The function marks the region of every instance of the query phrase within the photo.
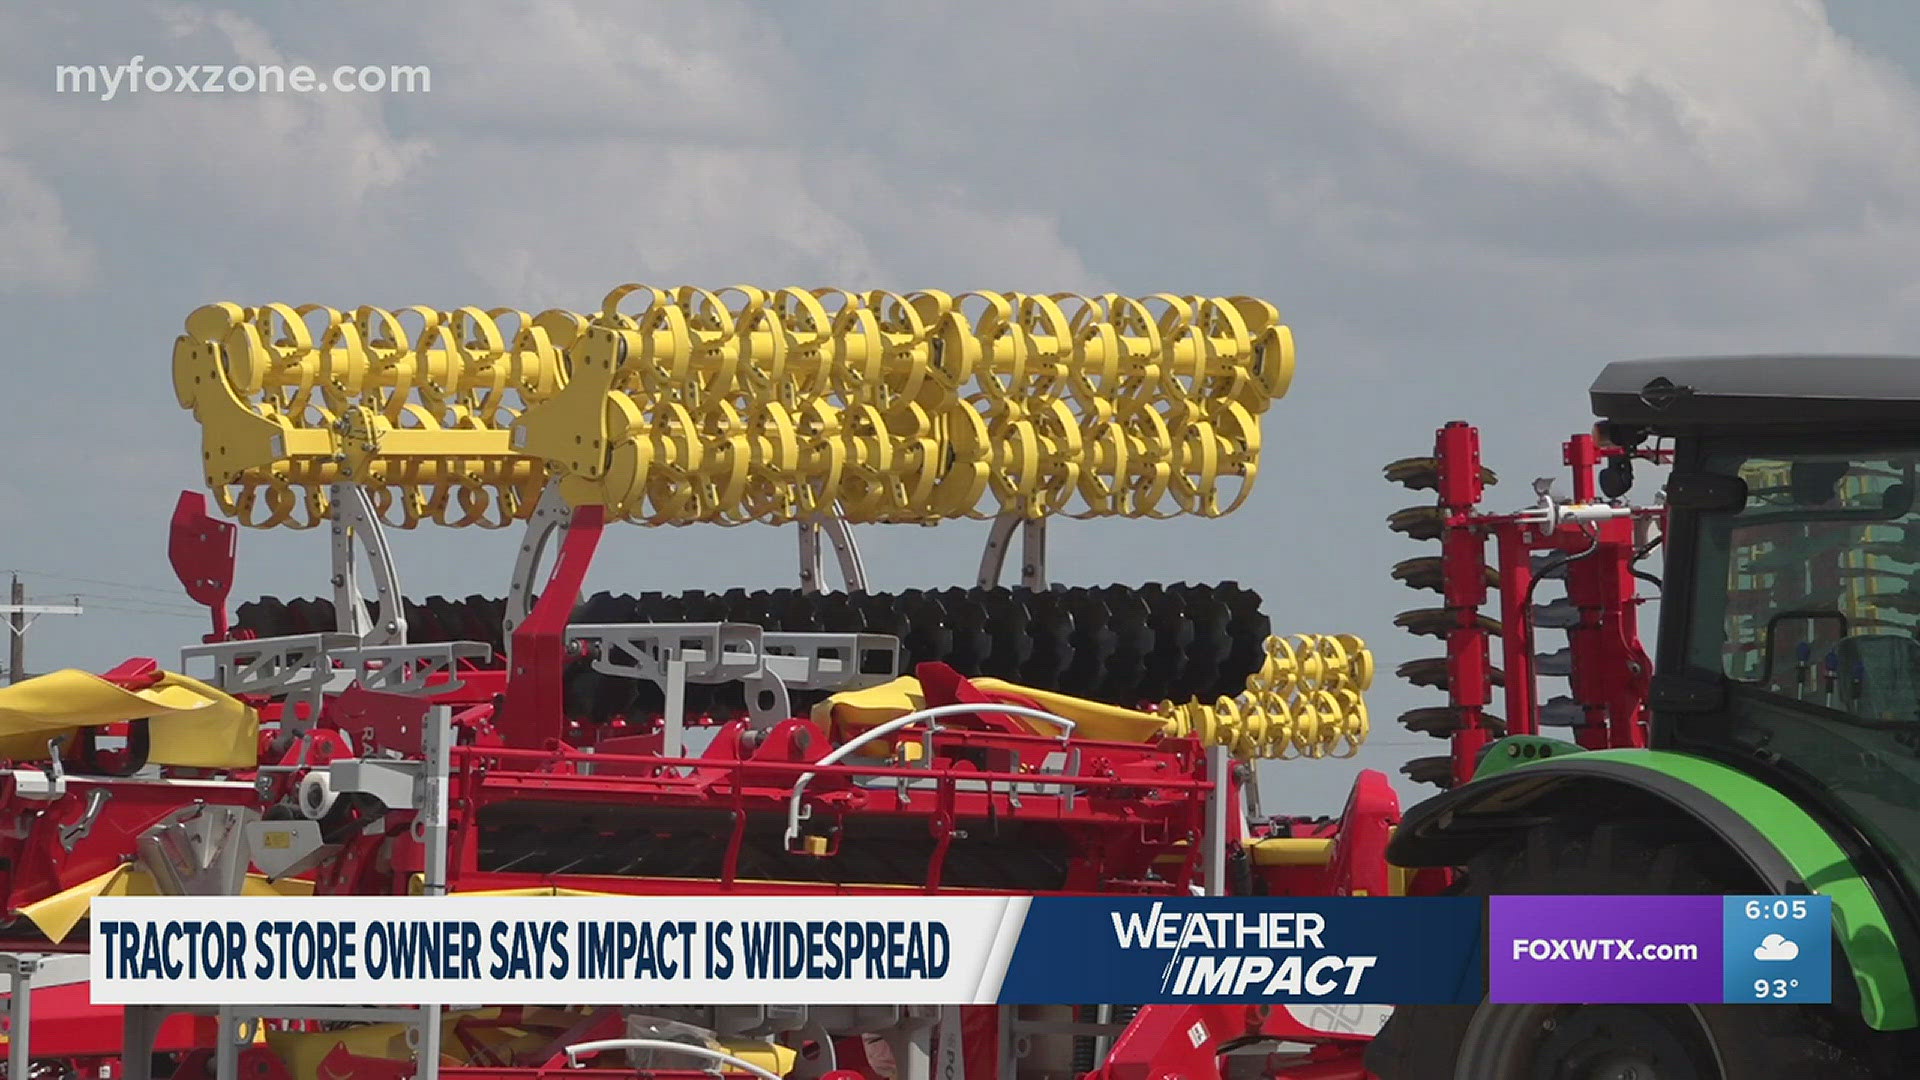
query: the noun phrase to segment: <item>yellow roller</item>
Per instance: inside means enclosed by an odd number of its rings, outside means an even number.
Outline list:
[[[314,527],[327,516],[326,486],[340,481],[364,485],[387,522],[407,528],[426,520],[449,525],[503,526],[529,514],[547,477],[541,464],[509,446],[509,426],[523,407],[552,393],[562,381],[563,360],[547,328],[519,311],[352,310],[273,304],[251,309],[224,302],[195,310],[175,345],[173,369],[177,401],[201,423],[205,477],[222,510],[251,527]]]
[[[1370,720],[1364,696],[1372,681],[1375,661],[1362,640],[1350,635],[1299,635],[1268,638],[1262,668],[1248,678],[1244,693],[1218,699],[1214,704],[1163,702],[1158,712],[1170,719],[1170,732],[1232,747],[1239,758],[1353,757],[1370,733]]]
[[[1026,697],[1047,710],[1075,722],[1078,735],[1100,741],[1145,742],[1167,735],[1228,747],[1239,760],[1344,757],[1356,754],[1371,730],[1364,694],[1371,684],[1375,661],[1362,640],[1352,635],[1299,635],[1266,639],[1263,667],[1248,678],[1245,692],[1208,703],[1164,701],[1151,713],[980,676],[970,680],[978,690]],[[833,694],[815,706],[811,717],[818,723],[860,728],[875,726],[927,707],[917,679],[903,676],[880,686]],[[1026,721],[1037,732],[1052,734],[1053,729],[1038,721]]]
[[[388,523],[499,526],[526,518],[548,476],[559,476],[570,502],[603,504],[613,518],[653,524],[787,522],[835,510],[854,522],[924,522],[1005,514],[1152,517],[1227,514],[1245,499],[1258,468],[1261,415],[1292,381],[1293,339],[1274,306],[1252,298],[1146,297],[734,288],[718,290],[621,285],[592,313],[465,308],[456,310],[210,305],[191,314],[173,358],[177,398],[202,424],[205,473],[224,510],[251,526],[312,527],[327,515],[327,484],[365,484]]]

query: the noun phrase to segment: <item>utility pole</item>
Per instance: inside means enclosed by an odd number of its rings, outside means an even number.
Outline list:
[[[25,639],[24,586],[16,573],[12,578],[9,619],[10,627],[10,650],[8,666],[9,683],[20,682],[20,673],[24,671],[25,657]]]
[[[77,601],[70,605],[26,604],[23,584],[17,573],[12,576],[10,602],[0,607],[8,616],[8,627],[10,631],[8,675],[8,683],[18,683],[26,677],[25,656],[25,634],[35,618],[42,614],[80,615],[84,611]]]

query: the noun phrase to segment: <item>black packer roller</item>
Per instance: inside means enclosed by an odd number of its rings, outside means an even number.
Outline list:
[[[1191,698],[1207,702],[1244,691],[1246,678],[1260,669],[1271,626],[1258,594],[1233,582],[1055,587],[1046,589],[992,588],[909,589],[898,593],[809,593],[796,588],[675,593],[592,594],[574,610],[575,624],[732,622],[756,625],[769,632],[877,633],[897,637],[902,643],[902,672],[923,661],[944,661],[965,675],[994,677],[1022,685],[1128,706]],[[475,595],[458,600],[436,595],[404,602],[410,642],[480,641],[494,649],[496,665],[504,658],[504,600]],[[656,717],[663,706],[659,689],[645,683],[597,674],[586,659],[572,661],[567,678],[567,713],[591,721]],[[239,605],[235,628],[260,639],[335,630],[337,613],[331,600],[263,598]],[[729,717],[745,713],[740,686],[688,686],[686,706],[691,716]],[[814,702],[797,693],[792,706],[802,712]]]

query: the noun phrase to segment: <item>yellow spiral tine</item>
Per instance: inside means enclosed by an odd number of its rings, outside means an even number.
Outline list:
[[[1345,657],[1346,678],[1350,680],[1355,690],[1364,691],[1371,688],[1375,671],[1374,658],[1362,639],[1354,635],[1333,635],[1332,639],[1337,642]]]
[[[1356,755],[1370,733],[1370,717],[1364,698],[1354,690],[1336,692],[1340,707],[1340,744],[1333,756],[1340,758],[1350,758]]]
[[[1270,713],[1256,696],[1244,694],[1234,700],[1239,710],[1240,723],[1231,746],[1234,756],[1244,760],[1250,760],[1261,756],[1265,747],[1272,718]]]
[[[1257,676],[1260,685],[1283,695],[1291,695],[1299,684],[1301,675],[1301,664],[1294,645],[1284,638],[1274,636],[1266,639],[1263,645],[1265,660]]]
[[[1317,699],[1321,691],[1316,691],[1301,698],[1295,710],[1295,729],[1292,747],[1296,755],[1302,758],[1316,758],[1323,756],[1321,749],[1326,737],[1324,729],[1326,725],[1327,716]]]
[[[1327,666],[1318,646],[1318,641],[1314,635],[1293,635],[1289,642],[1295,653],[1301,685],[1306,688],[1316,689],[1324,685]]]
[[[1211,710],[1212,721],[1210,745],[1223,745],[1236,752],[1244,739],[1248,721],[1248,714],[1239,700],[1227,697],[1219,697]]]
[[[1314,640],[1316,650],[1322,664],[1323,680],[1326,685],[1332,686],[1351,678],[1351,660],[1344,646],[1336,636],[1318,635]]]
[[[1254,695],[1254,701],[1264,719],[1263,732],[1255,756],[1266,758],[1281,759],[1285,757],[1294,736],[1295,725],[1294,710],[1286,698],[1278,693],[1263,692]]]

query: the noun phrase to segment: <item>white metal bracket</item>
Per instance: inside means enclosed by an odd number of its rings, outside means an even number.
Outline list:
[[[867,581],[863,562],[850,527],[842,514],[837,511],[822,517],[799,521],[800,578],[803,592],[812,594],[824,591],[824,553],[820,541],[822,534],[826,536],[834,550],[843,585],[848,593],[864,593],[867,589]]]
[[[545,557],[557,537],[563,535],[573,519],[573,509],[562,496],[559,481],[555,479],[546,485],[528,521],[518,551],[505,602],[503,621],[503,644],[510,665],[515,630],[531,615],[540,582],[538,576]]]
[[[1019,531],[1021,542],[1021,587],[1031,590],[1041,590],[1047,588],[1046,555],[1046,520],[1007,512],[998,516],[993,520],[978,572],[977,584],[980,589],[990,589],[999,585],[1003,573],[1006,556],[1012,544],[1014,533]]]
[[[332,577],[337,632],[349,634],[366,645],[405,644],[407,631],[404,608],[391,548],[367,490],[357,484],[337,483],[330,485]],[[377,623],[367,612],[365,594],[360,590],[356,547],[364,551],[372,571],[372,581],[379,612]]]

